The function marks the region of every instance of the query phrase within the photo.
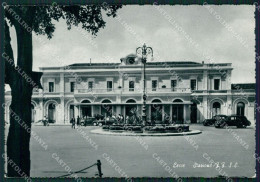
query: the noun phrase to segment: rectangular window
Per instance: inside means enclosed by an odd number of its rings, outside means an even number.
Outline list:
[[[91,91],[92,91],[93,87],[93,81],[89,81],[88,84],[88,90]]]
[[[112,91],[112,87],[113,89],[112,85],[112,81],[107,81],[107,91]]]
[[[219,90],[220,88],[220,79],[214,79],[214,90]]]
[[[75,86],[75,82],[70,82],[70,92],[74,92]]]
[[[157,80],[152,80],[152,91],[156,91],[157,87]]]
[[[176,91],[177,84],[177,80],[171,80],[171,87],[172,91]]]
[[[196,79],[191,79],[190,82],[190,86],[191,90],[196,90]]]
[[[129,91],[134,91],[135,83],[134,81],[129,81]]]
[[[49,92],[54,92],[54,82],[49,82]]]

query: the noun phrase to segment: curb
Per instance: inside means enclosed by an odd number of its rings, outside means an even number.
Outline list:
[[[96,129],[89,131],[94,134],[106,135],[121,136],[158,136],[156,137],[161,136],[179,136],[190,135],[194,135],[202,133],[202,131],[198,130],[192,130],[188,132],[176,133],[134,133],[124,132],[120,133],[116,132],[103,131],[102,129]]]

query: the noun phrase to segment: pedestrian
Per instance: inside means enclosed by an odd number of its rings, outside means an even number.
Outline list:
[[[112,116],[113,119],[116,119],[116,117],[114,113]]]
[[[47,124],[47,116],[44,116],[43,123],[45,127]]]
[[[121,120],[120,114],[116,117],[117,123],[118,124],[120,124],[120,120]]]
[[[71,118],[72,128],[75,129],[75,118],[73,117]]]
[[[49,118],[46,118],[46,126],[49,126]]]
[[[80,118],[81,117],[77,116],[77,126],[80,126]]]
[[[122,116],[123,115],[119,114],[119,121],[120,125],[122,122]]]
[[[121,117],[123,119],[121,119],[124,124],[124,116],[122,114]]]
[[[126,119],[126,124],[129,124],[129,116],[127,114]]]

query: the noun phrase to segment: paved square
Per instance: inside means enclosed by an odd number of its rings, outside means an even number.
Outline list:
[[[93,164],[100,158],[102,166],[103,177],[120,177],[123,172],[130,177],[171,177],[175,174],[181,177],[214,177],[219,176],[225,172],[228,176],[251,177],[255,176],[255,160],[253,156],[255,148],[255,132],[254,128],[238,129],[234,127],[231,131],[224,129],[217,129],[213,127],[206,127],[199,125],[190,125],[191,129],[202,130],[201,134],[186,137],[182,136],[158,137],[143,137],[139,138],[128,136],[115,136],[99,135],[90,133],[91,130],[97,128],[92,126],[82,127],[83,134],[74,129],[69,126],[51,126],[47,127],[41,126],[33,126],[33,131],[47,144],[47,151],[33,138],[31,140],[31,177],[55,177],[67,174],[65,169],[67,165],[72,171],[77,171]],[[97,172],[96,166],[83,173],[79,173],[78,176],[83,177],[94,177]],[[219,162],[219,169],[216,165],[210,166],[209,164],[210,159],[215,162]],[[91,140],[97,144],[96,148],[91,145]],[[240,143],[244,140],[244,146]],[[64,163],[59,164],[61,159]]]

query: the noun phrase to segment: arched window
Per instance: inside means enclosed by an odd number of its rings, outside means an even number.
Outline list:
[[[220,114],[221,114],[221,104],[218,102],[214,102],[213,105],[213,112],[212,110],[213,114],[212,112],[213,116]]]
[[[180,99],[176,99],[172,102],[184,102]]]
[[[133,99],[130,99],[125,102],[127,103],[135,103],[137,102]]]
[[[101,102],[103,103],[112,103],[110,100],[106,99]]]
[[[245,112],[245,104],[243,102],[239,102],[237,105],[237,115],[239,115],[244,116]]]
[[[154,103],[161,103],[161,100],[157,99],[155,99],[151,102]]]
[[[88,100],[84,100],[80,103],[92,103]]]

